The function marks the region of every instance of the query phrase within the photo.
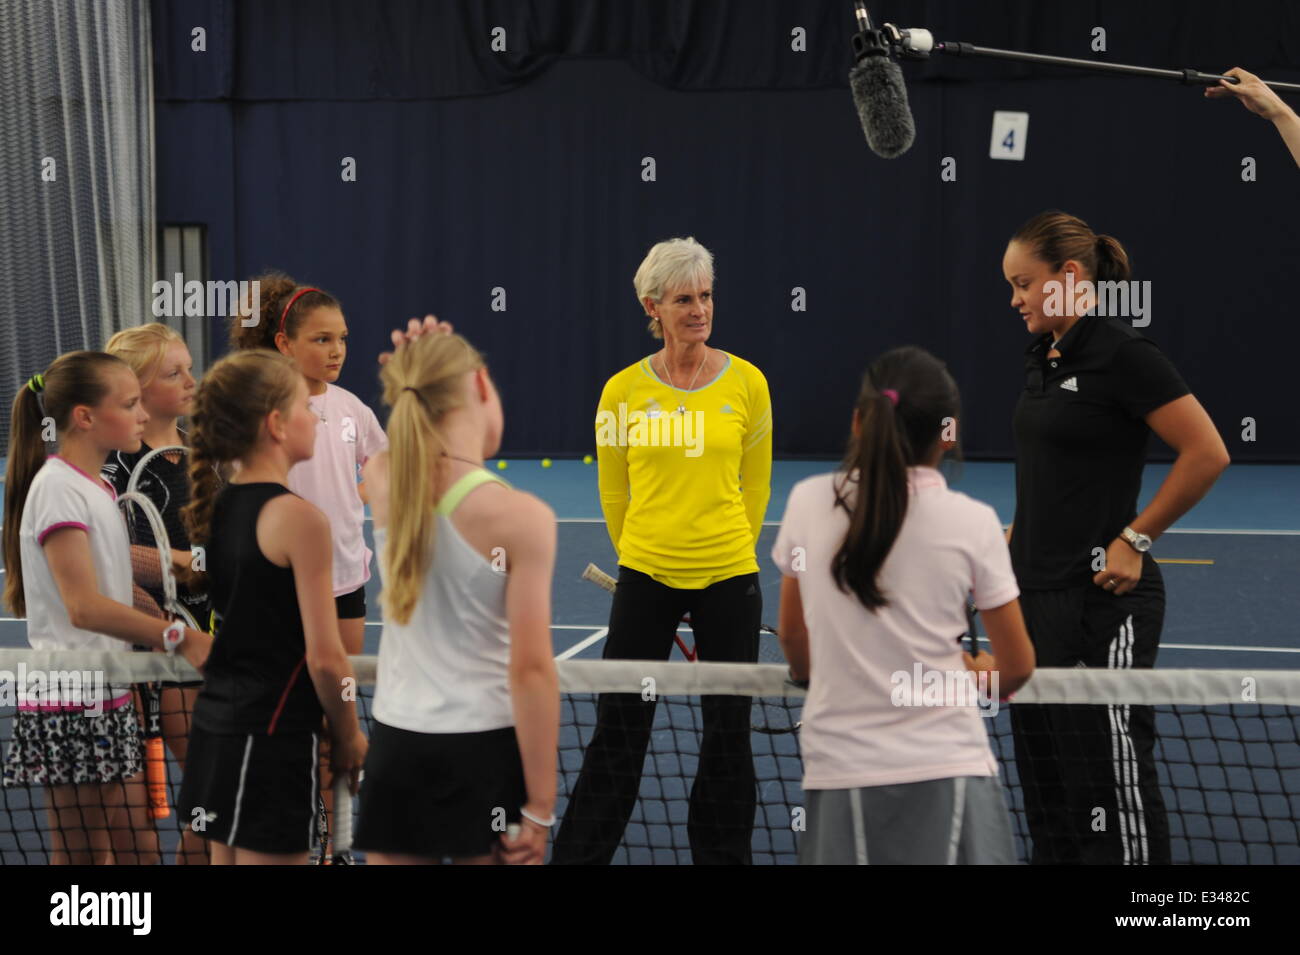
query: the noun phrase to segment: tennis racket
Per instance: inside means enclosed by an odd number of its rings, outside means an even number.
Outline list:
[[[753,703],[751,730],[771,736],[797,732],[801,725],[795,709],[801,709],[801,705],[786,698],[775,699],[757,698]],[[760,662],[787,664],[783,653],[780,649],[777,631],[769,625],[760,625],[759,656]],[[582,573],[582,579],[592,582],[611,593],[617,589],[617,580],[590,562]],[[688,646],[679,634],[674,634],[674,640],[688,661],[699,662],[695,646]],[[682,618],[684,623],[690,624],[690,618],[688,614]]]
[[[117,502],[126,526],[130,548],[133,589],[133,604],[137,609],[163,620],[177,620],[194,629],[200,629],[190,613],[178,599],[169,538],[160,513],[152,501],[141,493],[128,491],[118,497]],[[168,801],[166,760],[161,721],[161,688],[159,682],[151,681],[139,685],[145,719],[144,739],[146,778],[150,814],[153,819],[166,818],[171,814]]]
[[[977,620],[978,611],[972,597],[968,595],[966,603],[967,630],[963,637],[958,638],[959,644],[963,638],[967,640],[969,652],[973,658],[980,653]]]
[[[349,778],[345,773],[334,783],[334,807],[335,829],[333,841],[333,849],[330,859],[330,865],[355,865],[351,850],[353,838],[353,796],[349,786]]]
[[[315,865],[356,865],[352,854],[353,798],[348,783],[348,777],[344,775],[336,779],[333,788],[333,797],[335,828],[332,849],[330,844],[329,817],[322,794],[318,794],[316,825],[319,850],[314,859]]]

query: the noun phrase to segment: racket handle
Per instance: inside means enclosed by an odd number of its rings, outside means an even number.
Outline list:
[[[349,785],[348,775],[342,775],[334,783],[334,799],[333,856],[338,857],[351,851],[353,839],[353,797]]]
[[[145,740],[146,780],[150,817],[154,819],[163,819],[170,817],[167,788],[166,758],[163,740],[159,738],[150,738]]]

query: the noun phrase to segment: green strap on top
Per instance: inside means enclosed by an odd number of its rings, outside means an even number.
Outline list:
[[[437,513],[449,517],[468,493],[483,484],[490,482],[497,482],[508,488],[511,486],[505,480],[483,469],[479,469],[466,474],[451,486],[439,501],[436,508]]]

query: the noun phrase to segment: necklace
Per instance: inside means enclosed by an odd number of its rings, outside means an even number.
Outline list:
[[[682,396],[674,413],[684,415],[686,411],[684,400],[686,393],[692,390],[700,372],[708,358],[708,351],[706,346],[705,354],[690,383],[685,390],[678,389],[672,381],[665,358],[662,362],[667,382],[674,390],[679,392]]]
[[[465,463],[478,467],[484,467],[483,463],[463,458],[443,451],[441,455],[447,458]]]
[[[317,411],[314,409],[316,415],[322,423],[327,423],[327,418],[325,413],[326,401],[326,397],[328,393],[328,389],[320,394],[320,410]]]

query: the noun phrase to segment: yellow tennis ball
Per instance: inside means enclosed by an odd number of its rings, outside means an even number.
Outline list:
[[[583,457],[583,463],[588,465],[593,463],[593,459],[591,455],[588,454]]]
[[[541,461],[541,466],[544,468],[549,468],[553,465],[551,459],[547,458],[543,458]]]
[[[497,463],[498,470],[503,470],[507,469],[507,462],[504,460],[499,460]]]

